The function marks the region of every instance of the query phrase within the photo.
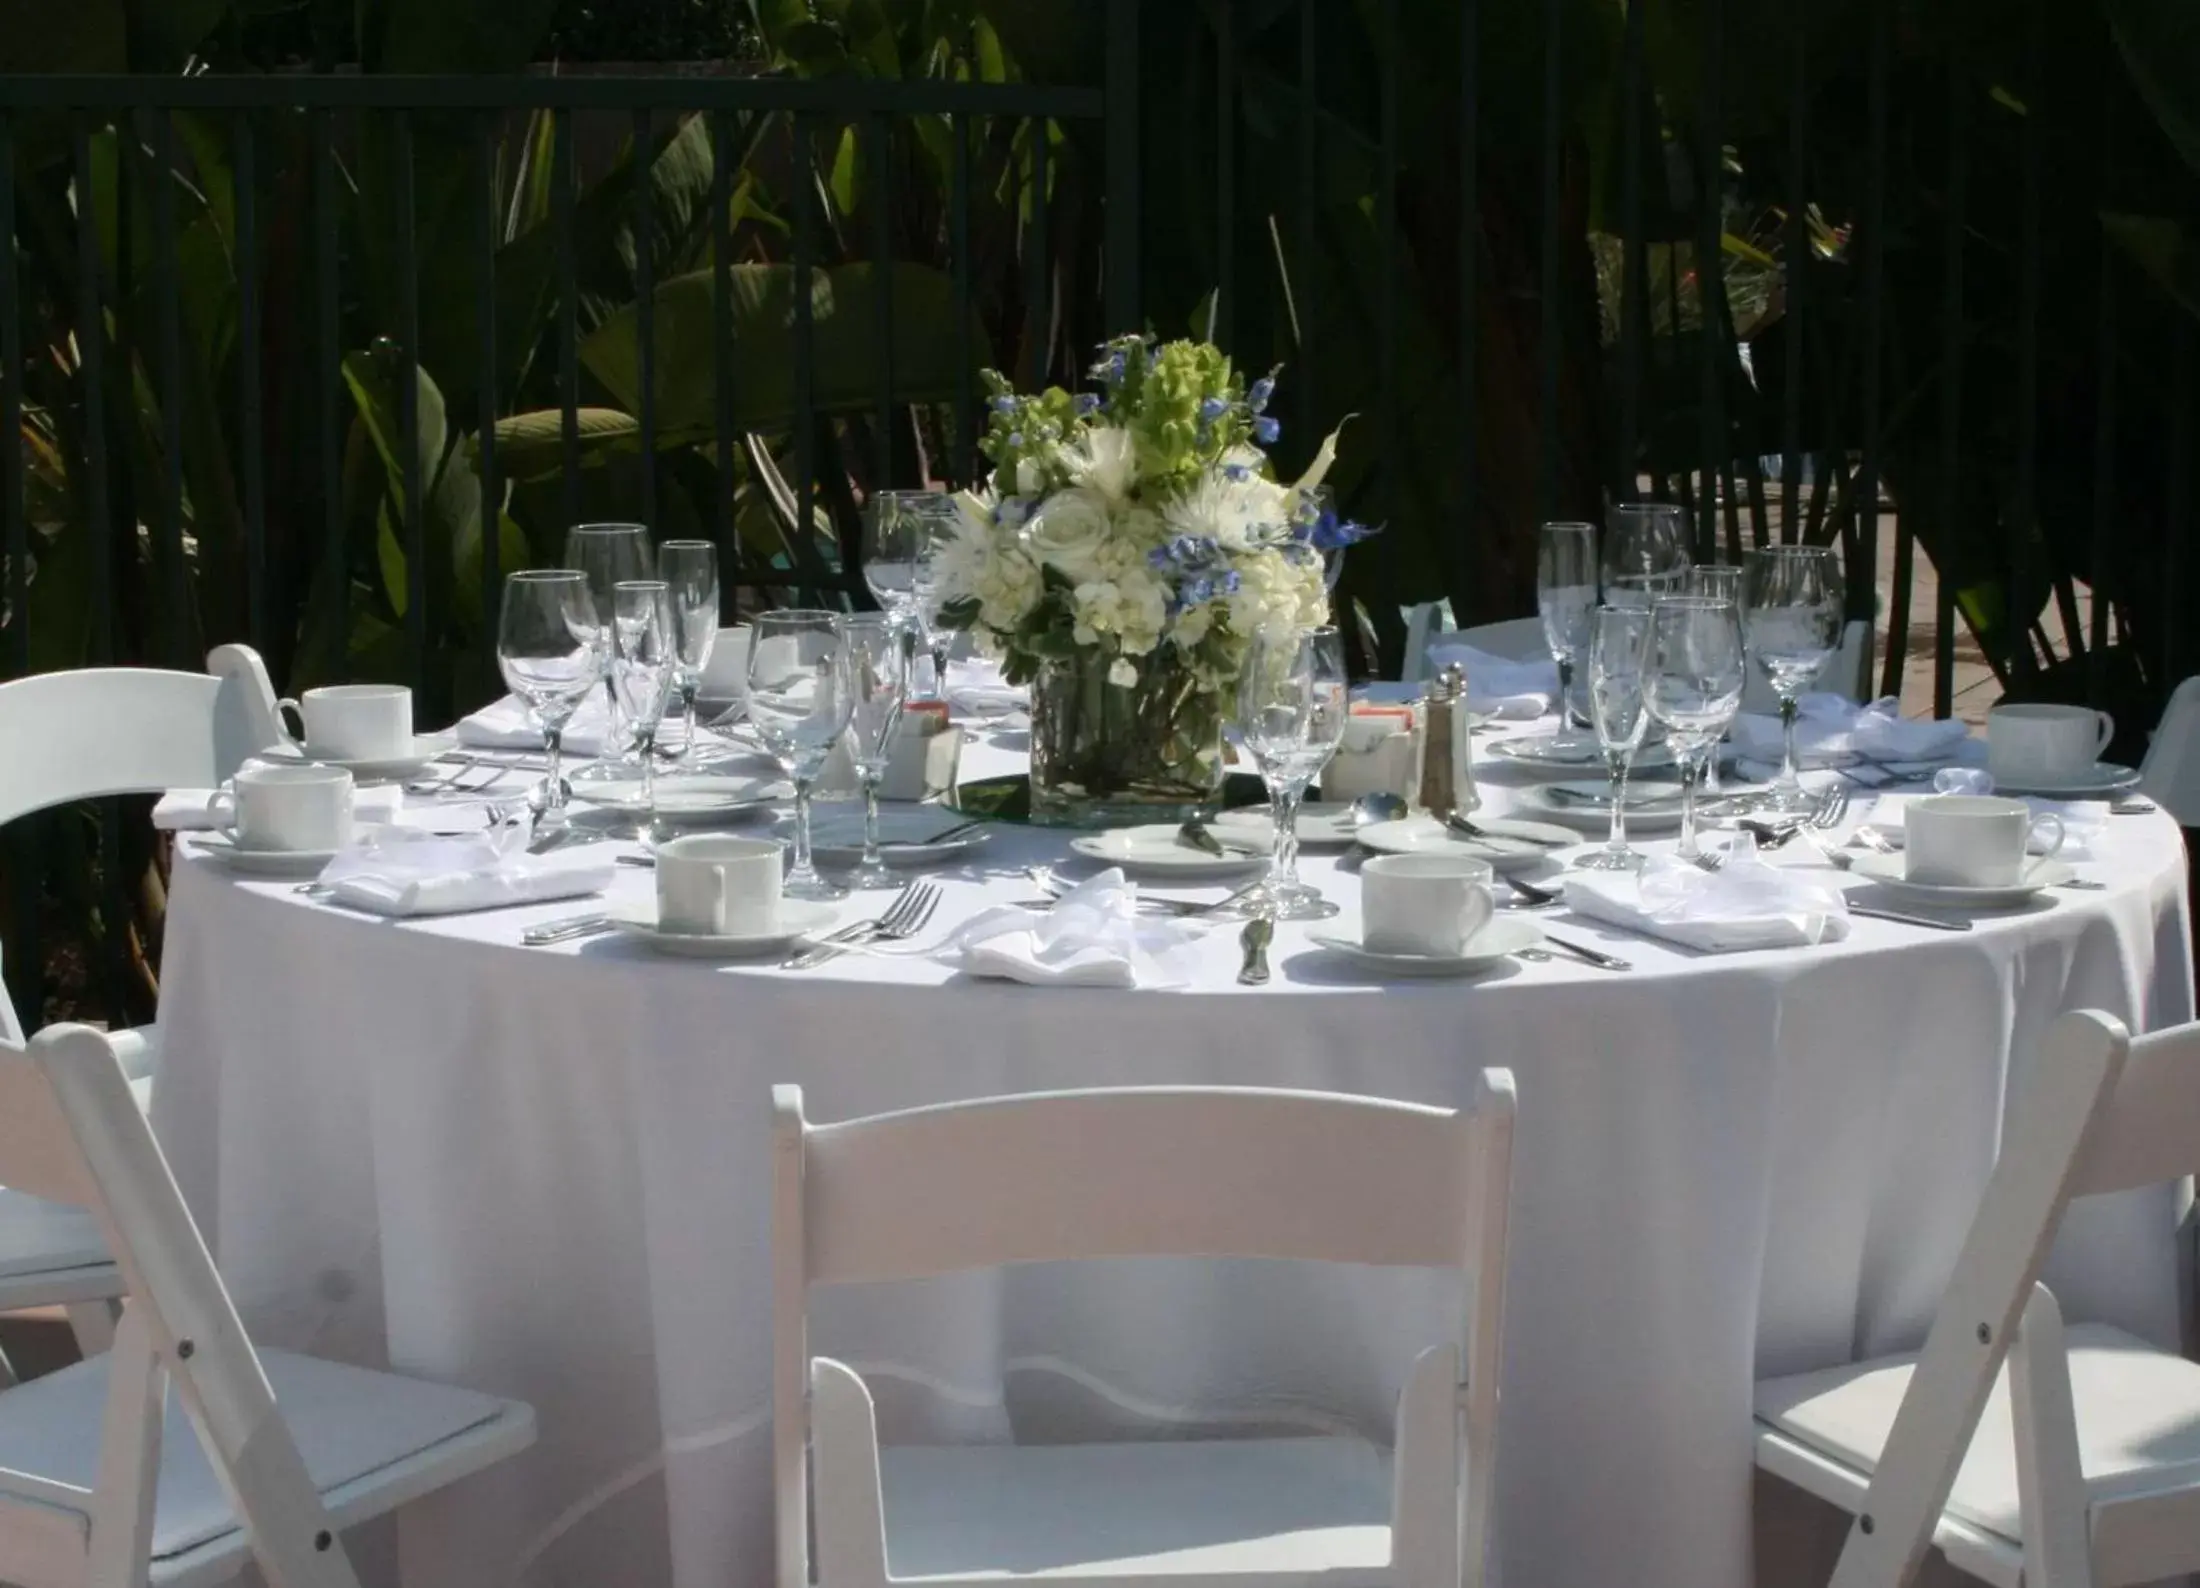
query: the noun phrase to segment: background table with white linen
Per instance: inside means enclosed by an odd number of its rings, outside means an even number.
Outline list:
[[[2081,870],[2107,890],[2056,893],[1958,936],[1858,918],[1846,941],[1805,949],[1702,957],[1574,921],[1566,929],[1634,961],[1620,974],[1554,959],[1463,982],[1372,983],[1280,926],[1271,986],[1238,989],[1233,929],[1199,945],[1192,987],[1176,992],[1034,989],[966,980],[924,956],[850,956],[808,972],[663,960],[620,938],[526,951],[518,934],[574,902],[401,924],[349,915],[190,860],[176,868],[161,1008],[166,1048],[155,1123],[257,1336],[525,1397],[539,1410],[542,1444],[521,1461],[410,1510],[400,1525],[404,1581],[417,1587],[497,1582],[759,1587],[770,1579],[768,1205],[769,1086],[799,1082],[815,1119],[1045,1087],[1186,1082],[1312,1087],[1456,1104],[1480,1065],[1511,1065],[1521,1098],[1498,1521],[1503,1579],[1538,1588],[1627,1584],[1739,1588],[1750,1579],[1751,1381],[1914,1342],[1930,1315],[1995,1150],[2003,1107],[2041,1031],[2063,1009],[2092,1005],[2145,1029],[2192,1017],[2182,842],[2165,816],[2113,817]],[[824,1295],[814,1344],[866,1374],[889,1440],[1042,1438],[1110,1431],[1358,1430],[1387,1437],[1394,1392],[1416,1350],[1447,1333],[1461,1297],[1429,1275],[1151,1262],[1024,1270]],[[2082,1208],[2050,1274],[2071,1310],[2174,1344],[2178,1312],[2168,1195]],[[988,902],[1030,895],[1018,867],[1065,854],[1062,835],[1003,827],[974,864],[936,872],[947,893],[929,941]],[[1304,871],[1356,916],[1357,881],[1311,854]],[[613,896],[646,898],[650,873],[621,867]],[[1491,810],[1517,797],[1484,767]]]

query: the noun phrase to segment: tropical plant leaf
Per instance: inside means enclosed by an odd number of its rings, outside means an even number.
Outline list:
[[[2114,38],[2134,85],[2163,132],[2191,168],[2200,172],[2200,10],[2185,0],[2101,0]]]
[[[498,470],[509,480],[530,480],[555,475],[563,464],[563,419],[562,410],[536,410],[499,419],[494,429]],[[583,466],[602,462],[610,453],[639,451],[639,423],[633,416],[610,408],[579,408],[576,413],[576,427]],[[471,435],[466,442],[470,459],[478,469],[479,439]]]

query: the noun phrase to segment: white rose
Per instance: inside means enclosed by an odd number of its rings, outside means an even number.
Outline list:
[[[1064,450],[1064,466],[1071,481],[1118,505],[1128,497],[1138,480],[1135,440],[1128,430],[1114,426],[1095,426],[1085,431],[1078,445]]]
[[[1102,549],[1109,541],[1111,528],[1110,515],[1105,502],[1095,494],[1077,487],[1055,493],[1041,502],[1025,528],[1025,541],[1032,555],[1081,582],[1099,570]]]

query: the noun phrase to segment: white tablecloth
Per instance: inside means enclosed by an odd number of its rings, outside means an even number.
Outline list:
[[[1216,932],[1190,992],[1042,991],[956,980],[930,959],[851,957],[806,973],[662,960],[615,938],[527,952],[517,934],[574,903],[396,925],[308,904],[288,884],[242,883],[198,860],[177,867],[166,956],[157,1127],[252,1327],[262,1341],[391,1365],[532,1401],[543,1438],[521,1461],[406,1512],[399,1549],[411,1588],[508,1582],[759,1588],[769,1580],[768,1087],[799,1082],[815,1119],[1051,1086],[1185,1082],[1305,1086],[1458,1103],[1479,1065],[1511,1065],[1521,1097],[1498,1522],[1503,1580],[1536,1588],[1742,1588],[1749,1578],[1751,1381],[1914,1342],[1930,1315],[1995,1149],[2002,1106],[2041,1030],[2065,1008],[2100,1006],[2143,1030],[2192,1016],[2182,845],[2159,815],[2113,818],[2084,872],[2113,884],[1947,934],[1862,919],[1842,945],[1705,958],[1572,924],[1635,962],[1623,975],[1554,960],[1471,982],[1371,985],[1279,927],[1276,982],[1257,994],[1234,986],[1234,933]],[[1460,1299],[1439,1278],[1259,1266],[1150,1263],[1015,1272],[825,1295],[815,1342],[869,1377],[889,1440],[1028,1438],[1127,1427],[1389,1431],[1393,1393],[1417,1348],[1446,1334]],[[2050,1275],[2072,1312],[2175,1343],[2174,1209],[2166,1192],[2081,1209]],[[935,937],[983,901],[1029,894],[1017,866],[1062,854],[1059,836],[1003,828],[980,866],[950,868]],[[1357,883],[1312,854],[1305,872],[1355,912]],[[650,874],[621,868],[618,896],[646,897]]]

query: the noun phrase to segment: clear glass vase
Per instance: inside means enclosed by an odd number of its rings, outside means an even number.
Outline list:
[[[1200,682],[1169,653],[1130,660],[1138,678],[1128,685],[1110,680],[1114,659],[1098,654],[1048,662],[1032,685],[1031,818],[1037,824],[1091,828],[1186,819],[1216,810],[1224,777],[1222,737],[1225,694]]]

